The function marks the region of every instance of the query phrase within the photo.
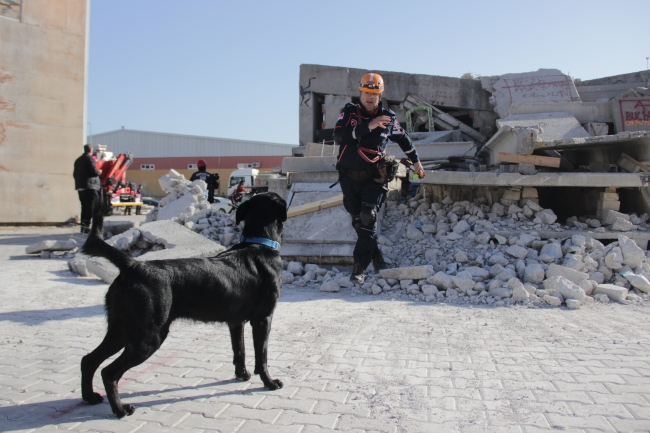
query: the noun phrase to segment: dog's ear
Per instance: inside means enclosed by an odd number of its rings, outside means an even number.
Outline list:
[[[277,204],[278,210],[280,214],[281,221],[284,222],[287,220],[287,213],[286,202],[282,199],[278,199]]]
[[[245,220],[250,208],[250,200],[244,202],[240,204],[236,212],[236,224],[239,225],[241,221]]]

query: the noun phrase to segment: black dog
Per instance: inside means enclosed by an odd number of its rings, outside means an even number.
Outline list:
[[[118,394],[118,382],[127,370],[144,362],[161,346],[168,334],[171,323],[177,319],[188,319],[204,322],[226,322],[230,329],[236,378],[245,381],[252,377],[245,367],[244,323],[250,321],[252,328],[255,353],[255,374],[259,374],[265,387],[272,390],[282,388],[282,381],[270,377],[267,367],[267,348],[273,312],[281,292],[281,262],[278,244],[287,215],[285,202],[277,193],[258,194],[239,206],[236,215],[236,222],[245,221],[242,242],[215,257],[137,262],[127,254],[108,245],[101,238],[102,222],[101,210],[94,212],[92,230],[82,249],[85,254],[104,257],[120,268],[120,273],[109,288],[105,300],[107,320],[107,332],[101,344],[93,351],[81,359],[82,398],[90,404],[100,403],[104,399],[92,390],[93,374],[104,360],[124,349],[123,353],[112,363],[101,371],[104,386],[113,412],[120,418],[135,412],[132,405],[122,403]]]

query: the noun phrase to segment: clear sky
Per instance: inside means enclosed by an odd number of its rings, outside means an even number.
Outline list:
[[[479,75],[495,75],[555,68],[583,80],[645,70],[650,50],[649,0],[606,1],[602,0],[492,0],[439,1],[435,0],[394,1],[288,0],[265,1],[175,0],[91,0],[88,97],[88,119],[94,134],[121,128],[294,144],[298,144],[299,68],[302,63],[458,77],[467,72]]]

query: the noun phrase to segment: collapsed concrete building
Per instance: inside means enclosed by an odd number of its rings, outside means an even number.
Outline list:
[[[523,189],[543,208],[553,209],[561,222],[575,216],[575,221],[604,217],[608,211],[642,214],[650,211],[650,198],[647,191],[650,155],[650,72],[646,71],[587,81],[575,80],[555,69],[541,69],[535,72],[467,79],[378,71],[384,78],[387,86],[382,101],[395,112],[399,121],[408,128],[427,171],[426,177],[418,181],[421,195],[436,204],[447,197],[453,201],[481,202],[488,206],[503,201],[517,203],[531,197],[522,197]],[[294,158],[285,158],[283,165],[289,189],[304,189],[303,182],[334,182],[336,178],[332,131],[341,108],[348,102],[359,102],[358,80],[367,70],[315,65],[300,65],[300,147],[294,150]],[[313,196],[313,200],[322,200],[322,194]],[[401,156],[398,148],[388,151]]]

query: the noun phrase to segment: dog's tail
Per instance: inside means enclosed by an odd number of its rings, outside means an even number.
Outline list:
[[[134,261],[128,254],[113,247],[106,243],[103,239],[103,207],[100,200],[96,200],[93,207],[92,227],[88,237],[81,249],[83,253],[92,256],[104,257],[116,266],[122,271],[133,265]]]

